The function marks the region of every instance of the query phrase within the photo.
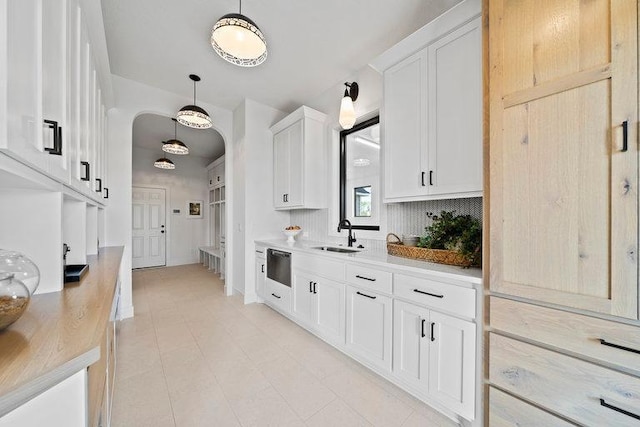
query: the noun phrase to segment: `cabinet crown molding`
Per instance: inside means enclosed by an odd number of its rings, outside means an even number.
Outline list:
[[[283,119],[272,126],[270,129],[273,135],[281,131],[297,121],[301,119],[309,119],[317,121],[323,124],[326,121],[327,115],[323,113],[306,106],[302,106],[296,110]]]

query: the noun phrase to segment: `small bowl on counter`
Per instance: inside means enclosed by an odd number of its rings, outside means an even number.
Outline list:
[[[417,246],[420,239],[420,237],[419,236],[411,235],[403,235],[402,238],[402,244],[406,246],[415,247]]]
[[[295,241],[294,237],[299,234],[302,230],[301,228],[298,228],[294,229],[287,229],[283,230],[283,232],[287,238],[287,243],[294,243]]]

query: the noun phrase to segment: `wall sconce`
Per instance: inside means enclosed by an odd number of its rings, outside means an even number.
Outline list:
[[[351,129],[354,125],[356,121],[356,117],[353,102],[357,100],[359,89],[358,84],[355,82],[349,83],[345,81],[345,91],[341,103],[339,118],[339,123],[343,129]]]

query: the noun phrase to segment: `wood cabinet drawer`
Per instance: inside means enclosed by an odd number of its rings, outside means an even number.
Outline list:
[[[266,279],[266,287],[265,300],[271,305],[287,313],[291,312],[291,288],[274,281],[270,279]]]
[[[489,374],[491,383],[578,423],[594,426],[623,426],[638,425],[640,414],[640,378],[625,374],[568,356],[490,332],[490,362]]]
[[[490,297],[490,310],[491,326],[496,329],[563,349],[585,357],[594,361],[621,366],[640,377],[640,327],[595,318],[496,297]]]
[[[490,387],[489,394],[490,405],[489,414],[489,425],[492,427],[510,427],[514,426],[523,427],[572,427],[575,425],[568,422],[523,401],[495,388]]]
[[[394,280],[394,295],[410,300],[413,302],[439,310],[471,318],[475,318],[476,314],[475,289],[466,288],[425,278],[421,278],[400,274],[396,274]]]
[[[322,256],[314,256],[296,252],[293,254],[292,261],[292,265],[294,269],[301,269],[319,276],[342,282],[345,278],[345,263],[340,261],[329,259]]]
[[[392,293],[392,273],[362,265],[347,264],[346,269],[346,281],[351,284],[390,294]]]

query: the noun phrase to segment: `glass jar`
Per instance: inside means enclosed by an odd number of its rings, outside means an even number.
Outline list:
[[[0,249],[0,274],[4,272],[11,273],[26,286],[31,296],[33,295],[39,284],[40,274],[38,267],[27,257],[20,252],[8,250]]]
[[[19,319],[26,309],[30,300],[30,294],[27,287],[11,273],[0,273],[0,331],[4,329]]]

